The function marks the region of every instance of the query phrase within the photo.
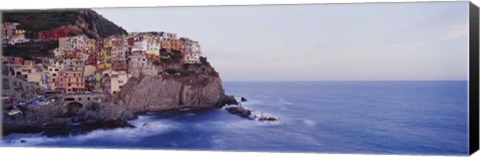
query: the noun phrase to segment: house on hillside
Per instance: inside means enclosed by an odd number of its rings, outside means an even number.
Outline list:
[[[66,28],[60,27],[58,28],[54,28],[46,31],[38,32],[38,38],[42,40],[46,40],[57,39],[64,37],[66,37],[73,33],[75,33]]]

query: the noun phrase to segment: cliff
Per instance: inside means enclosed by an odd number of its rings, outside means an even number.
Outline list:
[[[221,80],[218,74],[209,64],[186,67],[182,69],[166,68],[171,69],[161,75],[146,75],[142,74],[136,77],[132,77],[122,88],[121,92],[116,95],[113,100],[115,104],[121,105],[129,111],[136,113],[141,112],[154,112],[171,110],[188,109],[210,108],[223,106],[225,97],[224,91]],[[167,66],[172,67],[172,63],[168,64],[164,64],[163,67]]]

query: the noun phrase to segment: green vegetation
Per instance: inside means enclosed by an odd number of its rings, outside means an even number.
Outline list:
[[[174,74],[178,72],[176,69],[172,68],[166,68],[165,71],[167,74]]]
[[[86,13],[81,15],[89,25],[88,29],[93,31],[93,26],[96,26],[96,28],[100,37],[103,38],[110,37],[108,36],[119,34],[127,34],[126,30],[125,30],[121,27],[106,19],[94,11],[92,10],[86,10]]]
[[[38,57],[42,57],[51,56],[52,54],[53,53],[48,53],[58,46],[58,41],[54,40],[47,40],[49,41],[33,42],[13,45],[4,45],[3,50],[3,55],[6,56],[12,56],[21,57],[25,59],[32,59]]]
[[[79,22],[85,21],[87,27],[78,26],[78,28],[82,28],[83,34],[85,34],[91,38],[96,36],[97,33],[99,37],[104,38],[108,37],[112,35],[121,34],[128,34],[123,28],[118,26],[112,22],[106,19],[94,11],[89,9],[87,10],[77,9],[79,10],[40,10],[18,11],[7,11],[3,12],[3,22],[17,22],[21,24],[18,27],[18,28],[27,30],[27,37],[36,38],[36,33],[38,32],[45,31],[63,26],[75,25]]]
[[[153,65],[158,66],[160,65],[160,62],[156,60],[152,62]]]
[[[200,56],[200,61],[202,65],[208,65],[209,66],[210,65],[208,61],[207,62],[207,58],[202,56],[201,58]]]
[[[57,10],[49,11],[39,10],[37,11],[23,11],[7,12],[9,11],[4,12],[3,17],[4,17],[3,22],[17,22],[21,24],[18,28],[24,29],[30,31],[39,32],[66,25],[71,25],[75,24],[76,17],[79,11],[71,10]]]

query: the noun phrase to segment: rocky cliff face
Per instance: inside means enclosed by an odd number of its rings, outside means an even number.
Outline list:
[[[213,68],[208,65],[204,65],[194,69],[204,69],[205,71],[196,73],[191,71],[186,75],[182,75],[179,73],[159,75],[141,75],[137,77],[130,78],[127,84],[123,86],[121,92],[116,95],[113,102],[124,107],[129,111],[134,112],[154,112],[170,110],[207,108],[218,107],[223,106],[223,101],[225,97],[224,91],[221,80]]]

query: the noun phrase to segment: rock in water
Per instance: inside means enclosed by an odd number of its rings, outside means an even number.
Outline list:
[[[241,102],[245,102],[248,101],[246,98],[242,97],[241,98]]]
[[[239,106],[230,106],[226,108],[227,111],[232,114],[236,114],[243,118],[250,118],[250,115],[252,115],[252,111],[243,107]]]
[[[264,114],[259,115],[254,113],[254,111],[244,107],[240,105],[229,105],[224,108],[229,112],[229,113],[238,115],[243,118],[247,118],[251,120],[264,121],[278,121],[279,119],[279,118],[269,115],[262,115]]]
[[[238,105],[238,103],[234,96],[230,95],[228,97],[227,95],[223,101],[223,104],[226,105]]]
[[[263,116],[259,118],[258,117],[258,121],[277,121],[278,119],[278,118],[271,116]]]

